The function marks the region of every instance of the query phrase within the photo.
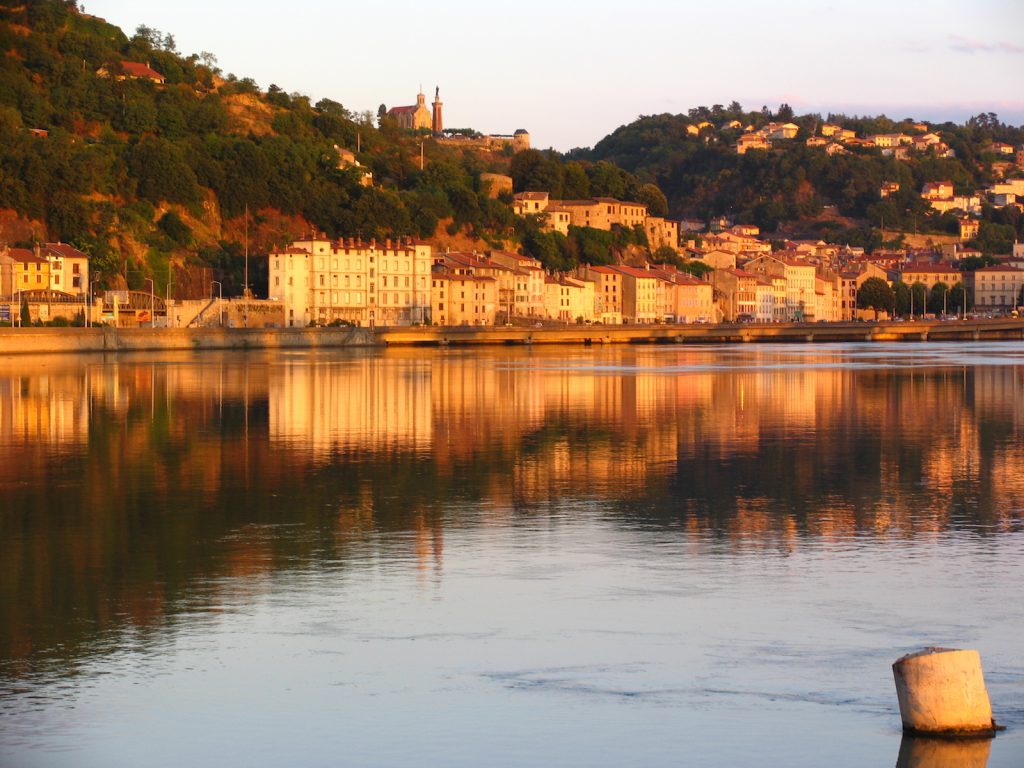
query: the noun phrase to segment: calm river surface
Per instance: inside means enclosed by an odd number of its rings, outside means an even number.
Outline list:
[[[980,649],[996,717],[1010,729],[975,753],[969,768],[1024,766],[1024,344],[995,343],[437,350],[325,353],[219,353],[0,359],[0,766],[7,767],[294,766],[896,766],[902,735],[890,665],[902,654],[931,644]],[[917,764],[909,743],[899,765],[947,766],[933,751]]]

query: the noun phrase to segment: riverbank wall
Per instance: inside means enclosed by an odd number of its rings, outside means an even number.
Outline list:
[[[94,328],[0,328],[0,354],[83,353],[109,353],[155,351],[278,349],[310,349],[370,346],[378,344],[371,330],[360,328],[184,328],[180,329],[124,328],[103,326]]]
[[[859,323],[675,326],[671,325],[500,327],[317,328],[202,328],[168,329],[99,327],[95,328],[0,328],[0,354],[93,353],[199,350],[294,349],[332,349],[350,347],[516,345],[551,344],[668,343],[698,344],[787,342],[785,343],[1024,340],[1024,318],[989,320]]]

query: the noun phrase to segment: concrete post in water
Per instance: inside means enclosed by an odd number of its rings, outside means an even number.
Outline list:
[[[921,651],[904,656],[892,664],[902,722],[905,732],[939,735],[957,735],[962,734],[993,735],[996,728],[983,676],[980,656],[977,651],[936,648],[927,648]]]

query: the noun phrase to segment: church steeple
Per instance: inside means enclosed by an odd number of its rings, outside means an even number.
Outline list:
[[[439,97],[439,87],[435,87],[435,98],[433,103],[432,122],[432,131],[435,135],[443,133],[443,126],[442,109],[443,105]]]

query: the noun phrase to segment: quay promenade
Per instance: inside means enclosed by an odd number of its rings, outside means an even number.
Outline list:
[[[432,326],[375,328],[211,328],[183,329],[139,328],[0,328],[0,355],[63,353],[106,353],[221,349],[327,349],[344,347],[518,345],[547,344],[663,343],[701,344],[786,342],[793,343],[852,342],[1024,340],[1024,319],[1009,318],[958,321],[864,322],[801,324],[635,325],[553,325],[485,327],[469,326],[450,327]]]

